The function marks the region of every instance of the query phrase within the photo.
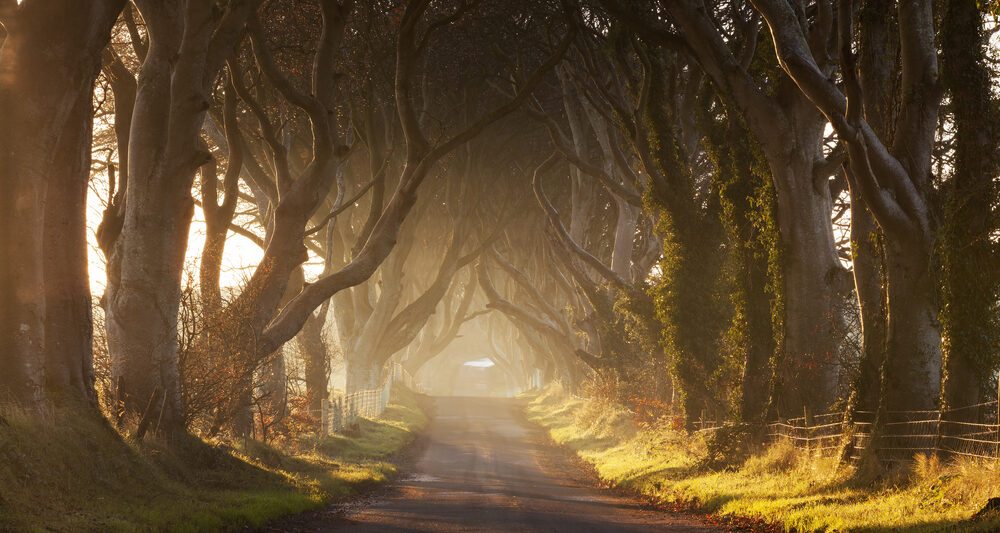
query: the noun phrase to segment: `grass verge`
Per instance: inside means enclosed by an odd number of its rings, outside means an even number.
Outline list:
[[[261,525],[274,518],[313,509],[393,477],[397,470],[386,460],[410,443],[427,422],[414,393],[396,386],[389,407],[378,421],[361,420],[352,435],[301,439],[294,453],[253,441],[235,445],[208,443],[194,437],[168,447],[151,439],[138,446],[126,442],[98,415],[63,412],[42,413],[7,410],[0,421],[0,531],[219,531]]]
[[[869,532],[898,532],[917,533],[947,531],[1000,532],[1000,513],[988,514],[976,520],[971,519],[991,498],[1000,497],[1000,464],[968,460],[945,463],[921,456],[915,457],[913,463],[871,479],[860,479],[852,467],[839,466],[835,459],[797,450],[787,443],[777,443],[755,453],[740,466],[719,471],[706,470],[698,465],[707,452],[704,440],[664,426],[637,427],[627,412],[616,406],[594,400],[568,399],[556,385],[535,396],[525,410],[530,420],[548,429],[553,440],[574,450],[608,485],[636,493],[662,504],[689,504],[700,510],[730,519],[749,518],[771,524],[778,531]]]

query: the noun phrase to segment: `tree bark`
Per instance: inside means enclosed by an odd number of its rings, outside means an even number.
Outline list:
[[[826,179],[817,184],[812,178],[816,153],[791,154],[786,159],[772,152],[767,158],[776,184],[778,209],[777,214],[782,249],[784,290],[784,356],[778,363],[779,388],[776,396],[778,412],[784,416],[798,415],[806,404],[816,413],[825,412],[837,398],[837,388],[840,369],[838,333],[842,329],[836,303],[848,289],[847,273],[840,264],[836,254],[831,222],[832,202]],[[817,142],[811,148],[818,150],[819,132],[813,132],[812,139]]]
[[[888,288],[888,337],[885,379],[886,398],[883,405],[890,411],[932,410],[936,408],[941,386],[941,337],[937,311],[935,278],[931,268],[931,243],[891,240],[886,245]]]
[[[287,380],[287,375],[285,355],[283,349],[279,349],[266,360],[261,370],[259,393],[262,399],[260,403],[260,409],[265,418],[271,424],[279,423],[287,414],[288,409]]]
[[[859,187],[849,188],[851,211],[851,248],[854,277],[862,330],[862,346],[849,409],[874,412],[878,408],[881,391],[881,372],[886,353],[888,320],[884,233],[878,225]],[[891,2],[867,1],[861,6],[858,17],[867,22],[859,28],[858,57],[860,76],[858,80],[864,100],[866,118],[878,135],[886,139],[892,139],[898,106],[898,40],[891,38],[897,30]],[[857,181],[849,164],[843,166],[849,183]]]
[[[44,399],[47,387],[55,398],[89,402],[94,400],[90,338],[90,296],[86,265],[85,200],[90,167],[91,97],[102,50],[109,39],[112,26],[124,4],[123,0],[103,0],[82,4],[70,1],[0,2],[0,19],[5,35],[0,42],[0,100],[0,184],[5,192],[0,200],[0,337],[8,343],[0,363],[0,394],[26,405],[36,405]]]
[[[112,357],[112,373],[117,395],[127,411],[142,416],[151,397],[163,397],[156,414],[162,430],[171,434],[183,429],[184,418],[180,396],[177,323],[183,263],[195,204],[190,192],[197,169],[209,161],[209,155],[200,144],[200,136],[213,83],[257,0],[233,3],[218,19],[211,4],[147,1],[135,2],[147,24],[150,45],[140,72],[129,143],[128,180],[122,230],[114,244],[109,262],[107,320],[109,349]]]
[[[380,383],[382,365],[376,361],[370,354],[363,350],[359,350],[345,355],[345,361],[347,370],[346,379],[346,390],[348,394],[376,388]]]
[[[54,165],[66,171],[51,174],[47,192],[44,234],[44,272],[46,301],[45,348],[45,387],[50,399],[61,394],[73,400],[85,400],[96,406],[92,346],[92,306],[88,270],[88,247],[86,231],[86,205],[90,160],[92,102],[90,91],[81,91],[69,118],[77,126],[64,129],[62,140],[54,153]]]
[[[324,336],[324,328],[326,321],[328,306],[322,306],[317,314],[307,320],[302,329],[296,337],[300,352],[305,359],[305,380],[309,411],[313,413],[320,413],[322,400],[328,399],[329,395],[328,385],[331,371],[330,356]]]
[[[1000,149],[997,145],[997,137],[1000,133],[1000,108],[993,92],[990,68],[987,63],[988,43],[983,30],[983,15],[974,3],[953,0],[946,3],[940,28],[942,79],[950,92],[955,126],[955,158],[952,176],[945,188],[946,194],[941,241],[943,298],[942,317],[944,363],[943,406],[949,408],[972,406],[993,397],[991,380],[997,363],[998,319],[996,304],[998,294],[997,257],[993,234],[998,225],[993,205],[997,190],[994,182],[1000,162]],[[973,422],[980,414],[971,409],[952,413]]]
[[[617,210],[617,218],[611,264],[611,270],[628,281],[633,281],[632,260],[639,209],[616,196],[615,203]]]
[[[853,385],[851,409],[874,412],[878,406],[880,391],[880,373],[885,357],[887,333],[887,319],[883,244],[877,224],[858,192],[851,190],[851,247],[855,286],[861,319],[862,341],[857,374]]]

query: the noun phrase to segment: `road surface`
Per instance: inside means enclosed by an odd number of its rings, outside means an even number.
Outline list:
[[[335,531],[348,533],[387,532],[565,532],[579,533],[604,531],[635,532],[717,533],[721,530],[706,525],[694,518],[646,508],[638,501],[588,486],[569,457],[547,444],[541,430],[522,421],[517,400],[480,398],[435,397],[436,408],[410,467],[393,489],[360,507],[335,507],[278,525],[267,530],[316,532]]]

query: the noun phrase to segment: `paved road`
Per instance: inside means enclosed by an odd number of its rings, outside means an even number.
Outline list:
[[[581,533],[602,531],[633,532],[659,531],[693,533],[716,533],[720,530],[705,525],[694,518],[669,514],[645,508],[639,502],[588,486],[571,460],[545,443],[541,431],[521,421],[519,405],[515,400],[475,398],[436,398],[436,415],[427,428],[423,443],[408,476],[403,477],[389,493],[358,509],[321,512],[300,523],[286,525],[283,529],[300,531],[387,532],[503,532],[524,531]]]

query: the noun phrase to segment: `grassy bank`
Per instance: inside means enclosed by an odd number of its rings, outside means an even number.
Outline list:
[[[379,421],[361,421],[350,436],[302,439],[295,453],[253,442],[231,445],[207,443],[194,438],[169,447],[150,439],[138,447],[125,442],[104,421],[95,416],[70,413],[5,412],[0,427],[0,531],[213,531],[260,525],[273,518],[312,509],[392,477],[396,468],[385,459],[401,450],[428,421],[413,394],[398,386],[388,409]]]
[[[566,398],[556,386],[535,397],[526,410],[529,419],[547,428],[555,441],[572,449],[593,467],[606,484],[647,496],[658,503],[688,502],[707,512],[730,517],[749,517],[777,525],[779,530],[883,532],[1000,531],[1000,514],[993,514],[972,522],[971,517],[993,497],[1000,497],[1000,465],[966,460],[945,464],[918,456],[911,466],[870,479],[860,480],[851,467],[839,466],[834,458],[813,456],[780,442],[757,452],[739,467],[714,472],[698,466],[707,451],[704,439],[664,427],[637,427],[629,415],[619,408],[593,400]]]

